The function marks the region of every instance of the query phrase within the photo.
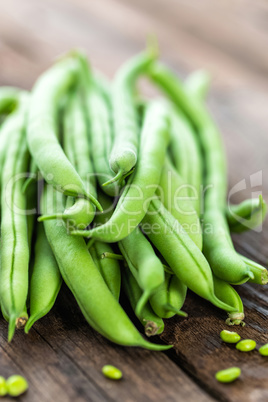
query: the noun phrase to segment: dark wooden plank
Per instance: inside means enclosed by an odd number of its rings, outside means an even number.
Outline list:
[[[27,394],[22,399],[28,402],[35,401],[100,401],[118,401],[118,397],[123,401],[153,401],[157,400],[180,401],[188,401],[199,400],[203,402],[213,401],[210,397],[204,392],[174,363],[165,354],[146,351],[139,348],[124,348],[114,345],[107,341],[90,328],[84,319],[69,291],[65,288],[60,295],[56,306],[51,314],[38,322],[28,335],[24,335],[22,331],[17,333],[11,345],[6,343],[6,323],[0,320],[0,345],[1,375],[7,376],[17,372],[22,373],[29,380],[30,388]],[[124,377],[122,381],[116,382],[104,378],[101,372],[101,367],[106,364],[114,364],[123,371]]]
[[[165,333],[160,337],[166,341],[175,343],[175,352],[171,351],[169,355],[192,375],[219,400],[228,401],[263,401],[267,399],[268,392],[267,377],[267,359],[261,356],[256,350],[249,353],[243,353],[236,350],[234,345],[223,344],[219,336],[221,329],[231,329],[224,324],[224,315],[215,310],[211,305],[199,301],[197,297],[189,294],[184,308],[189,314],[189,319],[181,321],[177,319],[167,320]],[[239,287],[245,307],[246,321],[246,328],[234,327],[244,340],[248,338],[256,340],[258,347],[268,342],[268,327],[267,323],[268,307],[267,291],[256,286],[247,284]],[[219,370],[233,366],[239,366],[242,370],[241,379],[232,384],[226,386],[216,382],[213,375]]]

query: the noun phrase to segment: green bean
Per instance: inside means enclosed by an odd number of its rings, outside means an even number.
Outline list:
[[[23,187],[23,192],[26,193],[28,189],[28,188],[31,184],[31,183],[36,181],[38,177],[38,168],[34,159],[32,158],[31,157],[30,164],[30,165],[27,179],[25,181]]]
[[[86,95],[87,107],[90,129],[90,137],[91,147],[94,151],[92,154],[94,167],[99,184],[105,193],[112,196],[115,196],[119,194],[120,187],[117,183],[113,183],[103,186],[107,181],[111,181],[113,177],[113,172],[110,167],[109,162],[109,155],[112,145],[112,127],[110,107],[99,87],[100,85],[99,80],[95,80],[88,85],[88,90]]]
[[[226,343],[237,343],[241,339],[240,335],[235,332],[230,331],[226,330],[222,330],[220,334],[221,339]]]
[[[140,75],[145,73],[148,68],[155,60],[157,56],[157,52],[154,48],[150,48],[145,52],[140,54],[127,62],[121,67],[116,75],[112,91],[112,99],[115,137],[110,156],[110,164],[111,168],[116,174],[113,180],[119,181],[135,167],[137,160],[139,131],[138,116],[133,94],[135,84]],[[111,181],[106,182],[110,183]]]
[[[99,71],[95,71],[94,73],[93,80],[96,85],[98,89],[101,93],[105,99],[110,109],[111,107],[111,85],[110,81],[103,73]]]
[[[3,86],[4,87],[0,87],[0,115],[2,114],[6,114],[12,112],[16,107],[18,103],[18,101],[20,90],[17,88],[13,87]]]
[[[159,186],[157,193],[166,208],[180,223],[189,236],[200,249],[202,249],[202,231],[199,218],[188,196],[187,187],[186,183],[173,167],[168,156],[166,156],[165,163],[162,172]]]
[[[154,313],[149,303],[146,303],[141,311],[139,315],[136,314],[142,325],[145,327],[145,333],[148,337],[163,333],[164,327],[164,323],[162,319]],[[139,301],[142,296],[142,291],[133,275],[130,270],[127,268],[123,270],[122,275],[123,287],[128,299],[129,299],[132,309],[136,313],[136,308]]]
[[[102,367],[102,372],[104,376],[110,379],[116,380],[120,380],[121,379],[123,375],[121,371],[117,368],[111,365],[106,365]]]
[[[198,295],[208,300],[218,307],[228,311],[236,311],[236,309],[219,300],[215,295],[211,270],[205,258],[200,250],[190,238],[178,222],[165,208],[160,201],[155,199],[151,201],[148,212],[144,219],[142,228],[146,234],[165,259],[175,274],[187,287]]]
[[[262,346],[259,348],[259,353],[263,356],[268,356],[268,344],[266,344]]]
[[[154,350],[165,350],[170,348],[170,345],[160,345],[152,344],[145,340],[136,329],[110,291],[88,252],[85,242],[81,238],[73,236],[69,236],[64,225],[59,226],[57,222],[52,220],[44,222],[45,229],[48,240],[53,251],[63,278],[65,282],[72,292],[85,318],[93,328],[108,339],[116,343],[127,346],[138,346]],[[45,187],[42,199],[42,209],[51,209],[55,204],[55,192],[52,193],[51,188]],[[74,263],[76,268],[74,270]]]
[[[242,352],[248,352],[254,350],[256,347],[256,342],[254,340],[248,339],[246,339],[241,341],[236,344],[236,349],[237,349]]]
[[[155,253],[150,243],[142,233],[138,227],[132,233],[118,243],[119,248],[128,265],[128,266],[143,292],[143,294],[136,306],[136,314],[139,316],[146,303],[147,303],[149,298],[164,281],[164,269],[162,263]]]
[[[174,111],[172,114],[171,123],[170,127],[171,139],[169,147],[169,151],[171,156],[172,162],[176,169],[179,174],[185,182],[187,193],[188,195],[188,170],[192,167],[189,163],[188,156],[189,158],[187,147],[187,139],[185,141],[185,137],[187,138],[189,127],[189,123],[185,119],[181,119],[179,113],[177,116]]]
[[[222,149],[223,149],[222,143],[217,129],[206,110],[201,101],[188,93],[175,75],[167,68],[159,64],[151,66],[148,72],[153,81],[157,83],[169,96],[175,103],[187,116],[196,128],[199,134],[200,144],[205,156],[205,184],[206,188],[205,197],[205,207],[203,229],[204,249],[204,253],[215,275],[229,283],[237,284],[245,282],[250,278],[253,278],[253,274],[237,254],[233,246],[228,227],[225,215],[226,207],[226,195],[227,189],[225,160]]]
[[[38,223],[37,238],[35,246],[35,256],[32,274],[30,284],[30,317],[25,327],[25,332],[28,333],[30,329],[36,321],[45,316],[52,308],[55,302],[61,286],[62,280],[56,261],[46,237],[42,223]]]
[[[27,380],[23,377],[19,375],[13,375],[7,379],[6,383],[9,395],[15,397],[19,396],[26,392],[28,389],[28,384]]]
[[[218,371],[215,375],[216,380],[222,383],[229,383],[234,381],[241,376],[241,369],[237,367],[232,367],[224,370]]]
[[[196,70],[187,77],[185,81],[184,86],[187,92],[196,98],[203,100],[206,98],[210,84],[211,77],[210,76],[208,72],[204,70]]]
[[[186,317],[187,314],[180,310],[184,302],[180,302],[177,306],[177,300],[175,300],[175,305],[172,304],[174,297],[170,297],[170,291],[171,283],[173,279],[173,275],[166,273],[165,276],[165,282],[154,292],[150,298],[150,304],[152,308],[156,315],[162,318],[170,318],[177,314],[178,315]],[[185,288],[183,289],[184,296],[186,294]],[[172,285],[172,293],[174,288],[174,282]],[[181,299],[183,299],[183,295],[182,297]],[[174,290],[177,291],[178,289]]]
[[[3,124],[0,129],[0,171],[4,170],[3,169],[3,166],[6,158],[7,152],[7,148],[12,137],[13,133],[17,126],[17,119],[14,119],[14,116],[16,116],[20,115],[20,111],[18,111],[15,109],[5,120]],[[20,108],[20,100],[23,95],[21,92],[19,99],[18,97],[18,101],[19,103],[18,108]],[[0,176],[0,187],[3,187],[1,183],[2,179]]]
[[[161,175],[161,169],[164,163],[165,155],[169,139],[167,106],[161,102],[155,100],[148,108],[146,113],[145,120],[142,130],[140,144],[140,156],[134,173],[130,178],[121,196],[111,219],[105,224],[88,231],[84,231],[74,230],[72,234],[94,238],[107,242],[111,242],[120,241],[130,234],[141,221],[146,213],[151,198],[154,194],[159,183]]]
[[[232,311],[228,312],[228,317],[225,324],[232,325],[239,325],[244,326],[245,324],[243,320],[245,316],[244,311],[243,303],[239,295],[236,291],[231,285],[226,282],[219,279],[213,274],[214,290],[215,294],[218,299],[227,304],[238,310],[235,312]]]
[[[267,205],[260,194],[259,199],[248,199],[236,205],[229,205],[226,211],[226,215],[229,226],[231,232],[241,233],[245,231],[253,229],[261,225],[265,218],[267,210]]]
[[[113,250],[109,244],[97,241],[88,249],[96,266],[99,270],[106,284],[116,300],[119,300],[121,283],[121,275],[119,262],[116,259],[102,258],[102,254],[105,252],[113,253]]]
[[[5,396],[7,394],[8,390],[6,383],[6,381],[4,377],[0,376],[0,397]]]
[[[170,147],[175,166],[178,171],[186,182],[188,193],[190,199],[199,217],[201,206],[201,200],[202,170],[202,162],[200,149],[195,137],[194,129],[180,111],[175,111],[172,116],[171,145]]]
[[[250,259],[240,254],[239,255],[246,265],[250,267],[250,269],[254,276],[254,278],[249,280],[249,282],[258,284],[262,285],[266,285],[268,282],[268,272],[266,268]]]
[[[88,140],[88,136],[86,118],[83,108],[82,100],[79,93],[74,92],[69,98],[65,109],[64,118],[64,150],[69,160],[75,168],[77,172],[82,180],[87,192],[91,194],[96,198],[96,184],[90,157],[90,148]],[[55,214],[43,216],[39,218],[39,221],[43,221],[49,219],[63,219],[68,222],[68,226],[84,228],[88,226],[93,220],[95,213],[95,205],[93,205],[91,201],[85,198],[78,198],[76,201],[74,200],[71,206],[65,209],[64,214]]]
[[[8,339],[10,342],[13,337],[17,320],[21,317],[25,318],[25,307],[28,289],[28,278],[29,250],[27,224],[27,217],[25,213],[27,200],[25,196],[22,192],[24,173],[27,169],[29,157],[25,139],[25,123],[28,104],[28,94],[22,93],[20,100],[20,104],[16,111],[12,114],[13,124],[13,130],[9,130],[12,140],[6,150],[6,156],[2,172],[2,185],[5,190],[2,194],[1,209],[1,265],[0,278],[1,308],[4,316],[9,322]]]
[[[91,200],[101,211],[101,207],[95,197],[89,193],[87,191],[82,180],[74,168],[65,155],[57,139],[58,113],[60,102],[67,93],[74,87],[82,83],[83,72],[82,69],[81,56],[78,55],[66,57],[57,63],[43,74],[39,78],[34,86],[31,99],[28,122],[27,133],[28,146],[33,157],[44,179],[66,195],[77,197],[79,196]]]
[[[170,279],[168,291],[169,291],[169,304],[175,307],[179,310],[183,307],[186,297],[187,292],[187,288],[179,279],[176,275],[172,275],[171,279]],[[187,316],[187,313],[184,315]]]

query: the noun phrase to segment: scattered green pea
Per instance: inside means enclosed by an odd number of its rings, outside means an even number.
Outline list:
[[[16,397],[22,394],[27,391],[28,387],[28,383],[25,378],[19,375],[14,375],[10,377],[9,377],[6,382],[8,394],[11,396]]]
[[[241,374],[241,369],[237,367],[232,367],[227,369],[219,371],[215,374],[215,376],[216,380],[223,383],[228,383],[232,382],[238,378]]]
[[[0,376],[0,395],[1,397],[6,395],[8,391],[6,381],[4,377]]]
[[[263,356],[268,356],[268,343],[259,348],[259,353]]]
[[[117,380],[121,379],[123,375],[121,371],[117,368],[111,365],[104,365],[102,369],[102,373],[103,373],[105,377],[115,380]]]
[[[256,342],[254,340],[246,339],[244,340],[243,340],[238,343],[237,343],[236,347],[239,351],[246,352],[252,351],[256,346]]]
[[[241,338],[239,334],[235,332],[226,330],[222,330],[224,331],[221,331],[220,336],[223,341],[227,343],[237,343]]]

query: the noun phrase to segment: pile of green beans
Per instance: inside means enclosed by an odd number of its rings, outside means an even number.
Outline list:
[[[232,286],[248,281],[262,285],[268,284],[268,273],[266,268],[235,251],[230,232],[242,233],[260,226],[265,218],[267,207],[263,198],[247,200],[237,205],[228,205],[225,157],[220,135],[205,105],[209,81],[208,74],[201,71],[194,73],[183,82],[166,66],[159,64],[155,45],[126,62],[118,71],[112,82],[91,68],[85,55],[80,51],[72,51],[59,60],[39,77],[29,93],[12,87],[0,87],[0,155],[1,237],[0,301],[3,315],[8,322],[8,341],[12,340],[16,329],[24,328],[25,333],[50,311],[56,301],[63,280],[70,289],[85,318],[91,327],[112,342],[126,346],[138,346],[153,350],[166,350],[173,346],[149,342],[134,325],[140,326],[147,337],[161,334],[165,328],[164,320],[177,315],[180,320],[187,319],[187,313],[182,310],[189,290],[227,312],[226,325],[245,325],[246,320],[243,303],[237,291]],[[165,94],[149,100],[139,91],[138,82],[141,76],[150,80]]]

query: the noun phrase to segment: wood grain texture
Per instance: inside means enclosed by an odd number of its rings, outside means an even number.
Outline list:
[[[268,3],[263,0],[164,0],[100,0],[96,2],[83,0],[9,0],[0,4],[0,85],[10,84],[30,89],[38,75],[51,64],[57,56],[73,47],[81,47],[85,49],[93,65],[111,77],[124,60],[144,48],[147,34],[154,33],[158,36],[162,58],[182,77],[197,68],[208,68],[212,77],[212,86],[208,101],[209,107],[223,135],[228,161],[229,189],[242,182],[241,190],[233,195],[231,201],[238,202],[261,190],[268,203],[267,115],[268,95],[267,69],[268,17]],[[25,375],[30,384],[29,392],[19,399],[27,402],[44,401],[175,401],[204,402],[213,400],[263,402],[268,400],[267,361],[255,351],[245,355],[220,341],[219,333],[225,326],[225,314],[192,294],[188,296],[184,309],[190,314],[188,319],[174,318],[166,322],[166,329],[161,338],[164,342],[175,344],[174,349],[165,354],[115,346],[105,340],[87,325],[68,290],[64,288],[52,312],[34,326],[28,337],[19,331],[11,345],[6,342],[7,325],[1,318],[0,325],[0,375],[7,376],[16,372]],[[247,327],[237,329],[241,336],[254,338],[259,345],[268,342],[268,294],[266,288],[246,284],[237,288],[245,304]],[[233,238],[238,251],[265,265],[268,260],[268,221],[260,232],[250,232]],[[215,371],[237,364],[242,368],[242,377],[232,385],[221,385],[214,380]],[[117,384],[102,377],[101,366],[110,362],[123,370],[124,379]],[[262,172],[262,185],[256,185],[254,178],[258,172]]]
[[[0,345],[1,375],[8,376],[15,372],[25,375],[29,382],[29,392],[21,399],[28,402],[43,401],[116,401],[120,400],[127,401],[145,400],[154,401],[161,397],[170,401],[192,401],[198,398],[202,402],[209,402],[213,400],[204,391],[189,378],[187,374],[164,354],[151,352],[137,348],[125,348],[113,345],[90,328],[84,319],[71,293],[65,288],[61,293],[54,309],[48,316],[38,322],[27,336],[18,331],[12,344],[8,345],[5,338],[6,330],[6,324],[1,320],[0,327]],[[124,376],[122,381],[117,382],[105,379],[100,371],[104,364],[112,364],[121,369]]]

